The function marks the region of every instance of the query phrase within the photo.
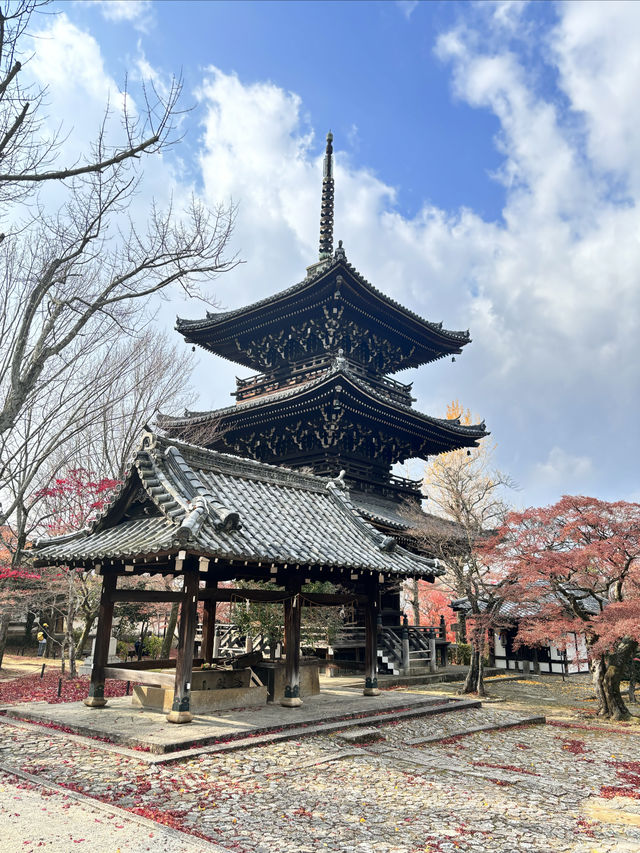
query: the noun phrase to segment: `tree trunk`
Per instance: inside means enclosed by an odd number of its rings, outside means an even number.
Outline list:
[[[460,693],[465,694],[475,692],[478,678],[478,656],[474,648],[472,648],[469,668],[462,688],[461,688]]]
[[[483,645],[482,638],[472,638],[471,646],[472,645],[470,665],[463,686],[459,692],[463,694],[473,693],[479,696],[487,696],[484,684],[484,669],[482,657],[483,653]]]
[[[593,668],[593,676],[598,704],[597,715],[614,720],[625,720],[630,718],[630,713],[623,700],[620,690],[621,671],[625,659],[629,656],[634,643],[626,637],[618,644],[616,651],[608,655],[606,660],[604,656],[595,661]]]
[[[77,654],[83,654],[85,645],[97,615],[95,613],[85,617],[85,621],[77,646]]]
[[[597,716],[609,716],[608,704],[604,688],[604,675],[606,668],[604,657],[602,656],[593,661],[592,666],[592,676],[597,702]]]
[[[418,583],[418,579],[414,578],[412,581],[412,604],[414,620],[414,625],[419,627],[420,623],[419,591]]]
[[[139,645],[137,659],[139,661],[141,661],[144,653],[144,643],[147,633],[148,622],[143,619],[142,624],[139,641]]]
[[[179,603],[178,601],[172,603],[169,619],[162,645],[161,658],[169,658],[178,619]]]
[[[0,615],[0,668],[1,670],[6,644],[10,619],[10,614],[7,612]]]
[[[25,623],[24,637],[25,643],[27,646],[31,644],[33,638],[32,637],[33,626],[35,621],[35,615],[32,611],[28,611]]]
[[[614,720],[625,720],[630,718],[630,713],[623,700],[620,691],[620,665],[610,659],[604,675],[604,690],[607,697],[608,704],[610,711],[609,717]]]
[[[635,692],[637,680],[636,677],[636,670],[637,662],[636,657],[638,653],[638,643],[635,642],[630,652],[630,657],[628,665],[629,669],[629,683],[628,694],[629,702],[635,704],[637,703]]]
[[[73,632],[73,620],[75,608],[71,609],[67,625],[66,642],[69,665],[69,678],[77,678],[76,655],[76,647]]]
[[[62,672],[64,675],[65,669],[65,652],[67,656],[69,664],[69,678],[77,678],[76,662],[75,643],[73,633],[73,625],[75,617],[76,607],[75,584],[75,573],[72,569],[68,569],[68,592],[66,612],[64,615],[65,623],[65,633],[61,643],[61,660]]]

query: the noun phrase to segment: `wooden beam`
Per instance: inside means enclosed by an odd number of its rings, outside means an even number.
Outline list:
[[[174,687],[175,677],[173,673],[152,672],[139,669],[120,667],[106,667],[104,671],[106,678],[122,681],[126,681],[160,687],[166,688],[170,688]]]
[[[216,589],[200,589],[198,592],[198,599],[204,601],[212,600],[229,602],[234,600],[243,599],[252,601],[269,602],[282,602],[291,595],[286,591],[241,589],[235,588],[220,588]]]
[[[202,601],[218,601],[229,602],[235,600],[245,600],[275,603],[281,603],[291,595],[286,591],[233,588],[199,589],[198,599]],[[310,605],[337,606],[355,603],[365,604],[368,600],[367,596],[352,594],[301,593],[301,606]]]
[[[176,664],[176,659],[157,658],[159,659],[152,659],[136,661],[116,663],[111,663],[108,668],[111,670],[121,669],[136,670],[162,669],[175,668]]]
[[[301,592],[301,602],[303,606],[309,604],[327,606],[337,606],[356,603],[361,604],[365,604],[368,600],[366,596],[354,594],[334,594],[312,593]]]
[[[182,602],[185,597],[184,592],[181,591],[175,592],[159,590],[121,589],[116,589],[111,594],[109,599],[113,602],[141,602],[145,603],[168,602]]]

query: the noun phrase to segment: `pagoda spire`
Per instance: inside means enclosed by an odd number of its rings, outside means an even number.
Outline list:
[[[326,139],[326,146],[323,169],[322,197],[321,206],[319,250],[319,260],[321,261],[332,256],[333,244],[334,191],[333,164],[333,134],[329,132]]]

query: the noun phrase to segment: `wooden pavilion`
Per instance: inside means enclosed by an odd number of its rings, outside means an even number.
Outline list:
[[[286,688],[282,704],[293,708],[301,703],[299,690],[300,668],[300,615],[302,606],[358,604],[365,612],[365,696],[378,694],[376,640],[381,587],[413,576],[432,581],[439,571],[434,561],[405,550],[391,537],[376,530],[352,504],[342,476],[327,481],[316,476],[224,454],[145,432],[129,473],[99,517],[88,528],[66,536],[37,540],[32,552],[35,565],[65,565],[95,572],[103,579],[88,706],[98,708],[105,705],[104,689],[105,677],[119,677],[108,665],[108,648],[115,602],[180,602],[181,609],[173,704],[167,720],[181,724],[191,720],[190,697],[198,601],[204,601],[202,656],[205,663],[212,660],[217,602],[240,598],[283,603],[284,611],[286,666]],[[118,579],[149,574],[184,577],[182,590],[169,592],[122,588]],[[218,588],[221,580],[272,581],[281,590],[257,590]],[[303,592],[304,584],[318,580],[331,582],[347,592],[330,595]]]

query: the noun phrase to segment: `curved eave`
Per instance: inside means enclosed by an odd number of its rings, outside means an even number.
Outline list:
[[[444,329],[441,324],[428,321],[371,285],[354,267],[343,259],[333,261],[322,270],[287,289],[246,306],[231,311],[208,315],[199,321],[177,318],[175,328],[187,341],[252,369],[262,370],[261,362],[237,350],[233,341],[237,337],[246,336],[249,328],[255,328],[257,316],[268,312],[271,317],[266,325],[277,322],[279,318],[297,308],[312,291],[332,282],[338,273],[343,273],[347,287],[362,304],[349,302],[351,309],[361,313],[366,320],[370,318],[366,308],[371,307],[375,311],[378,324],[414,341],[423,347],[422,353],[407,359],[406,367],[415,367],[451,355],[460,354],[462,347],[472,341],[468,331],[456,331]]]
[[[218,421],[226,428],[232,428],[233,422],[257,412],[266,421],[267,413],[289,408],[293,404],[303,403],[326,393],[333,387],[335,393],[340,382],[346,382],[366,406],[372,404],[396,422],[404,420],[408,429],[424,434],[425,438],[436,432],[443,438],[449,435],[452,449],[477,446],[478,441],[489,434],[483,424],[464,426],[457,420],[436,418],[416,411],[409,407],[395,402],[373,388],[346,368],[334,368],[315,380],[260,398],[209,412],[193,413],[181,418],[160,417],[159,423],[163,429],[180,431],[185,428],[203,425],[211,421]]]

